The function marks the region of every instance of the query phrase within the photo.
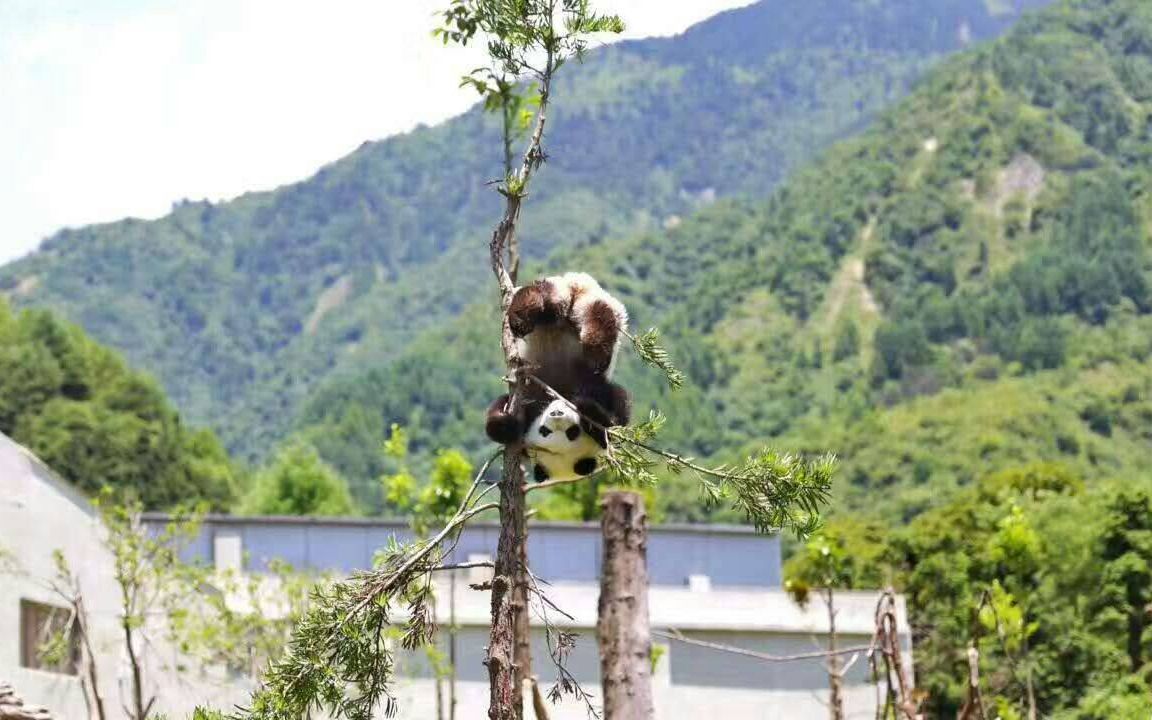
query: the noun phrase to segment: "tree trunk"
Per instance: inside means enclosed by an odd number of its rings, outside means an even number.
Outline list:
[[[124,636],[125,645],[129,661],[132,678],[132,720],[146,720],[147,712],[143,698],[143,681],[140,661],[135,651],[133,633],[129,617],[124,617],[121,622]]]
[[[448,716],[449,720],[455,720],[457,703],[456,690],[458,674],[457,667],[457,648],[458,642],[456,612],[456,590],[457,582],[456,571],[451,571],[450,576],[450,592],[449,611],[450,615],[449,640],[449,665],[450,669],[449,688],[449,711]]]
[[[524,475],[521,463],[521,445],[513,444],[505,448],[503,475],[500,488],[499,510],[501,529],[494,566],[494,576],[492,584],[492,624],[486,663],[490,682],[490,702],[488,716],[490,720],[522,720],[522,680],[515,663],[516,653],[516,633],[522,622],[521,615],[526,614],[526,605],[520,598],[524,597],[523,578],[521,566],[525,557],[526,528],[525,511]]]
[[[648,605],[648,579],[646,562],[647,518],[642,498],[638,493],[616,491],[607,494],[602,503],[603,556],[597,632],[601,661],[601,676],[605,720],[651,720],[654,715],[651,684],[651,645]]]
[[[523,692],[524,681],[532,677],[532,667],[529,605],[528,564],[526,553],[527,539],[526,521],[524,529],[519,546],[519,560],[511,590],[513,606],[523,609],[516,613],[514,630],[515,644],[514,660],[516,669],[516,678]]]
[[[831,720],[844,720],[843,689],[843,678],[844,672],[841,668],[840,657],[836,654],[837,648],[836,610],[834,604],[834,594],[832,588],[825,588],[825,602],[828,613],[829,627],[827,668],[829,677],[830,695],[829,707]]]
[[[99,683],[98,668],[92,645],[85,605],[82,595],[76,594],[74,604],[82,647],[83,681],[86,704],[88,705],[90,720],[106,720],[106,713]]]
[[[499,509],[501,529],[494,566],[492,589],[492,623],[487,661],[490,683],[489,720],[523,720],[522,674],[517,666],[517,660],[529,661],[529,645],[518,645],[518,638],[528,643],[528,606],[524,474],[521,462],[524,447],[519,442],[505,446]],[[534,130],[517,175],[521,192],[505,192],[504,214],[489,243],[490,264],[501,292],[502,329],[501,344],[510,378],[509,413],[521,413],[525,379],[520,375],[521,363],[507,318],[507,312],[514,293],[519,263],[519,246],[516,234],[523,196],[534,171],[543,160],[541,145],[546,124],[552,74],[556,68],[552,46],[546,49],[545,69],[541,77],[538,108]],[[504,254],[509,252],[510,270],[504,266]],[[510,164],[506,148],[506,165]]]

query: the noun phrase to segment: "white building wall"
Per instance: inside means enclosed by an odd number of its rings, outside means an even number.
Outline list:
[[[61,550],[79,581],[87,607],[100,676],[100,688],[109,720],[126,717],[121,705],[130,699],[129,671],[118,621],[118,587],[113,580],[112,558],[102,544],[102,529],[95,511],[83,496],[53,474],[28,452],[0,433],[0,547],[14,558],[20,573],[0,573],[0,679],[10,681],[29,704],[45,705],[63,720],[79,720],[88,717],[79,677],[20,667],[20,603],[22,599],[62,607],[66,604],[44,585],[56,576],[52,552]],[[223,708],[246,697],[243,686],[173,671],[176,659],[157,632],[151,632],[146,673],[146,690],[158,697],[156,708],[176,720],[189,714],[196,704],[209,700]]]

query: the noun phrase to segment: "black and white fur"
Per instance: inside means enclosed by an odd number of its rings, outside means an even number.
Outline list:
[[[537,383],[528,383],[521,412],[509,413],[507,394],[494,401],[487,412],[486,431],[490,438],[503,444],[524,441],[527,453],[534,463],[533,474],[537,481],[574,478],[591,474],[599,468],[607,442],[606,428],[630,422],[631,401],[626,389],[611,382],[621,334],[627,329],[628,316],[624,306],[586,273],[569,273],[540,280],[516,290],[508,310],[508,324],[515,338],[523,371],[535,376],[566,399],[558,400]]]

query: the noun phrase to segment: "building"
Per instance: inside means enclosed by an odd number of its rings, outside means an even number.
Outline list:
[[[54,667],[42,661],[37,651],[47,632],[70,621],[69,604],[48,586],[56,578],[55,552],[60,551],[75,575],[87,609],[100,689],[109,720],[126,717],[121,705],[129,701],[130,683],[120,624],[118,585],[113,581],[113,559],[103,544],[104,533],[96,512],[87,499],[20,445],[0,433],[0,552],[4,557],[4,567],[0,569],[0,683],[10,683],[28,704],[47,707],[56,719],[77,720],[89,717],[83,686],[72,662]],[[217,698],[225,702],[240,702],[248,695],[244,685],[222,676],[215,679],[201,673],[178,673],[171,670],[180,658],[164,643],[163,632],[152,632],[149,637],[150,651],[146,656],[145,691],[157,698],[156,708],[174,720],[185,717],[205,698]],[[79,647],[69,648],[74,656]]]
[[[671,639],[669,634],[776,655],[810,654],[824,646],[828,615],[818,599],[805,609],[797,607],[781,588],[780,542],[742,527],[666,525],[651,528],[649,550],[651,622],[660,647],[653,684],[658,717],[673,718],[720,712],[729,718],[827,718],[827,677],[820,658],[772,662]],[[115,598],[109,562],[100,549],[100,527],[86,501],[20,447],[0,435],[0,542],[27,567],[27,578],[0,581],[0,639],[23,637],[40,621],[28,607],[50,607],[57,601],[36,579],[50,578],[52,548],[74,555],[99,623],[104,650],[100,663],[106,697],[118,698],[126,683],[125,667],[118,652]],[[184,553],[224,571],[264,574],[274,558],[301,569],[342,574],[371,566],[373,554],[393,536],[403,540],[410,534],[404,522],[367,519],[239,518],[210,516]],[[535,575],[548,582],[547,596],[571,618],[550,612],[553,624],[581,635],[566,665],[588,692],[597,697],[598,659],[594,644],[600,556],[598,525],[532,522],[528,552]],[[483,660],[489,616],[489,594],[468,588],[491,570],[476,567],[438,578],[436,615],[444,625],[455,607],[458,719],[485,718],[488,690]],[[76,677],[37,667],[17,643],[0,643],[0,680],[10,680],[30,702],[50,706],[61,718],[84,717],[84,700]],[[158,706],[177,719],[199,700],[223,708],[246,697],[246,682],[221,676],[173,676],[160,667],[155,669]],[[420,656],[403,656],[397,688],[401,719],[435,719],[436,681]],[[867,645],[873,632],[877,593],[839,593],[837,622],[841,646]],[[846,677],[846,705],[849,718],[874,718],[876,694],[860,652]],[[478,523],[465,530],[451,560],[464,561],[490,558],[496,543],[497,527]],[[534,673],[546,689],[555,675],[542,629],[534,637]],[[569,698],[550,712],[554,720],[588,717],[583,706]],[[118,702],[113,701],[109,718],[122,717]],[[907,629],[902,601],[898,603],[900,626]],[[163,524],[164,516],[148,516],[149,523]]]

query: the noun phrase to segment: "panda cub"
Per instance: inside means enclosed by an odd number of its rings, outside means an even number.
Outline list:
[[[632,404],[627,390],[611,381],[620,336],[627,326],[628,317],[624,306],[586,273],[568,273],[542,279],[517,289],[508,308],[508,322],[525,372],[537,377],[569,401],[556,399],[537,383],[528,383],[520,414],[514,415],[508,411],[508,394],[498,398],[489,406],[485,430],[491,439],[504,445],[522,440],[533,463],[534,480],[567,479],[590,475],[598,469],[608,440],[605,428],[629,423]]]

